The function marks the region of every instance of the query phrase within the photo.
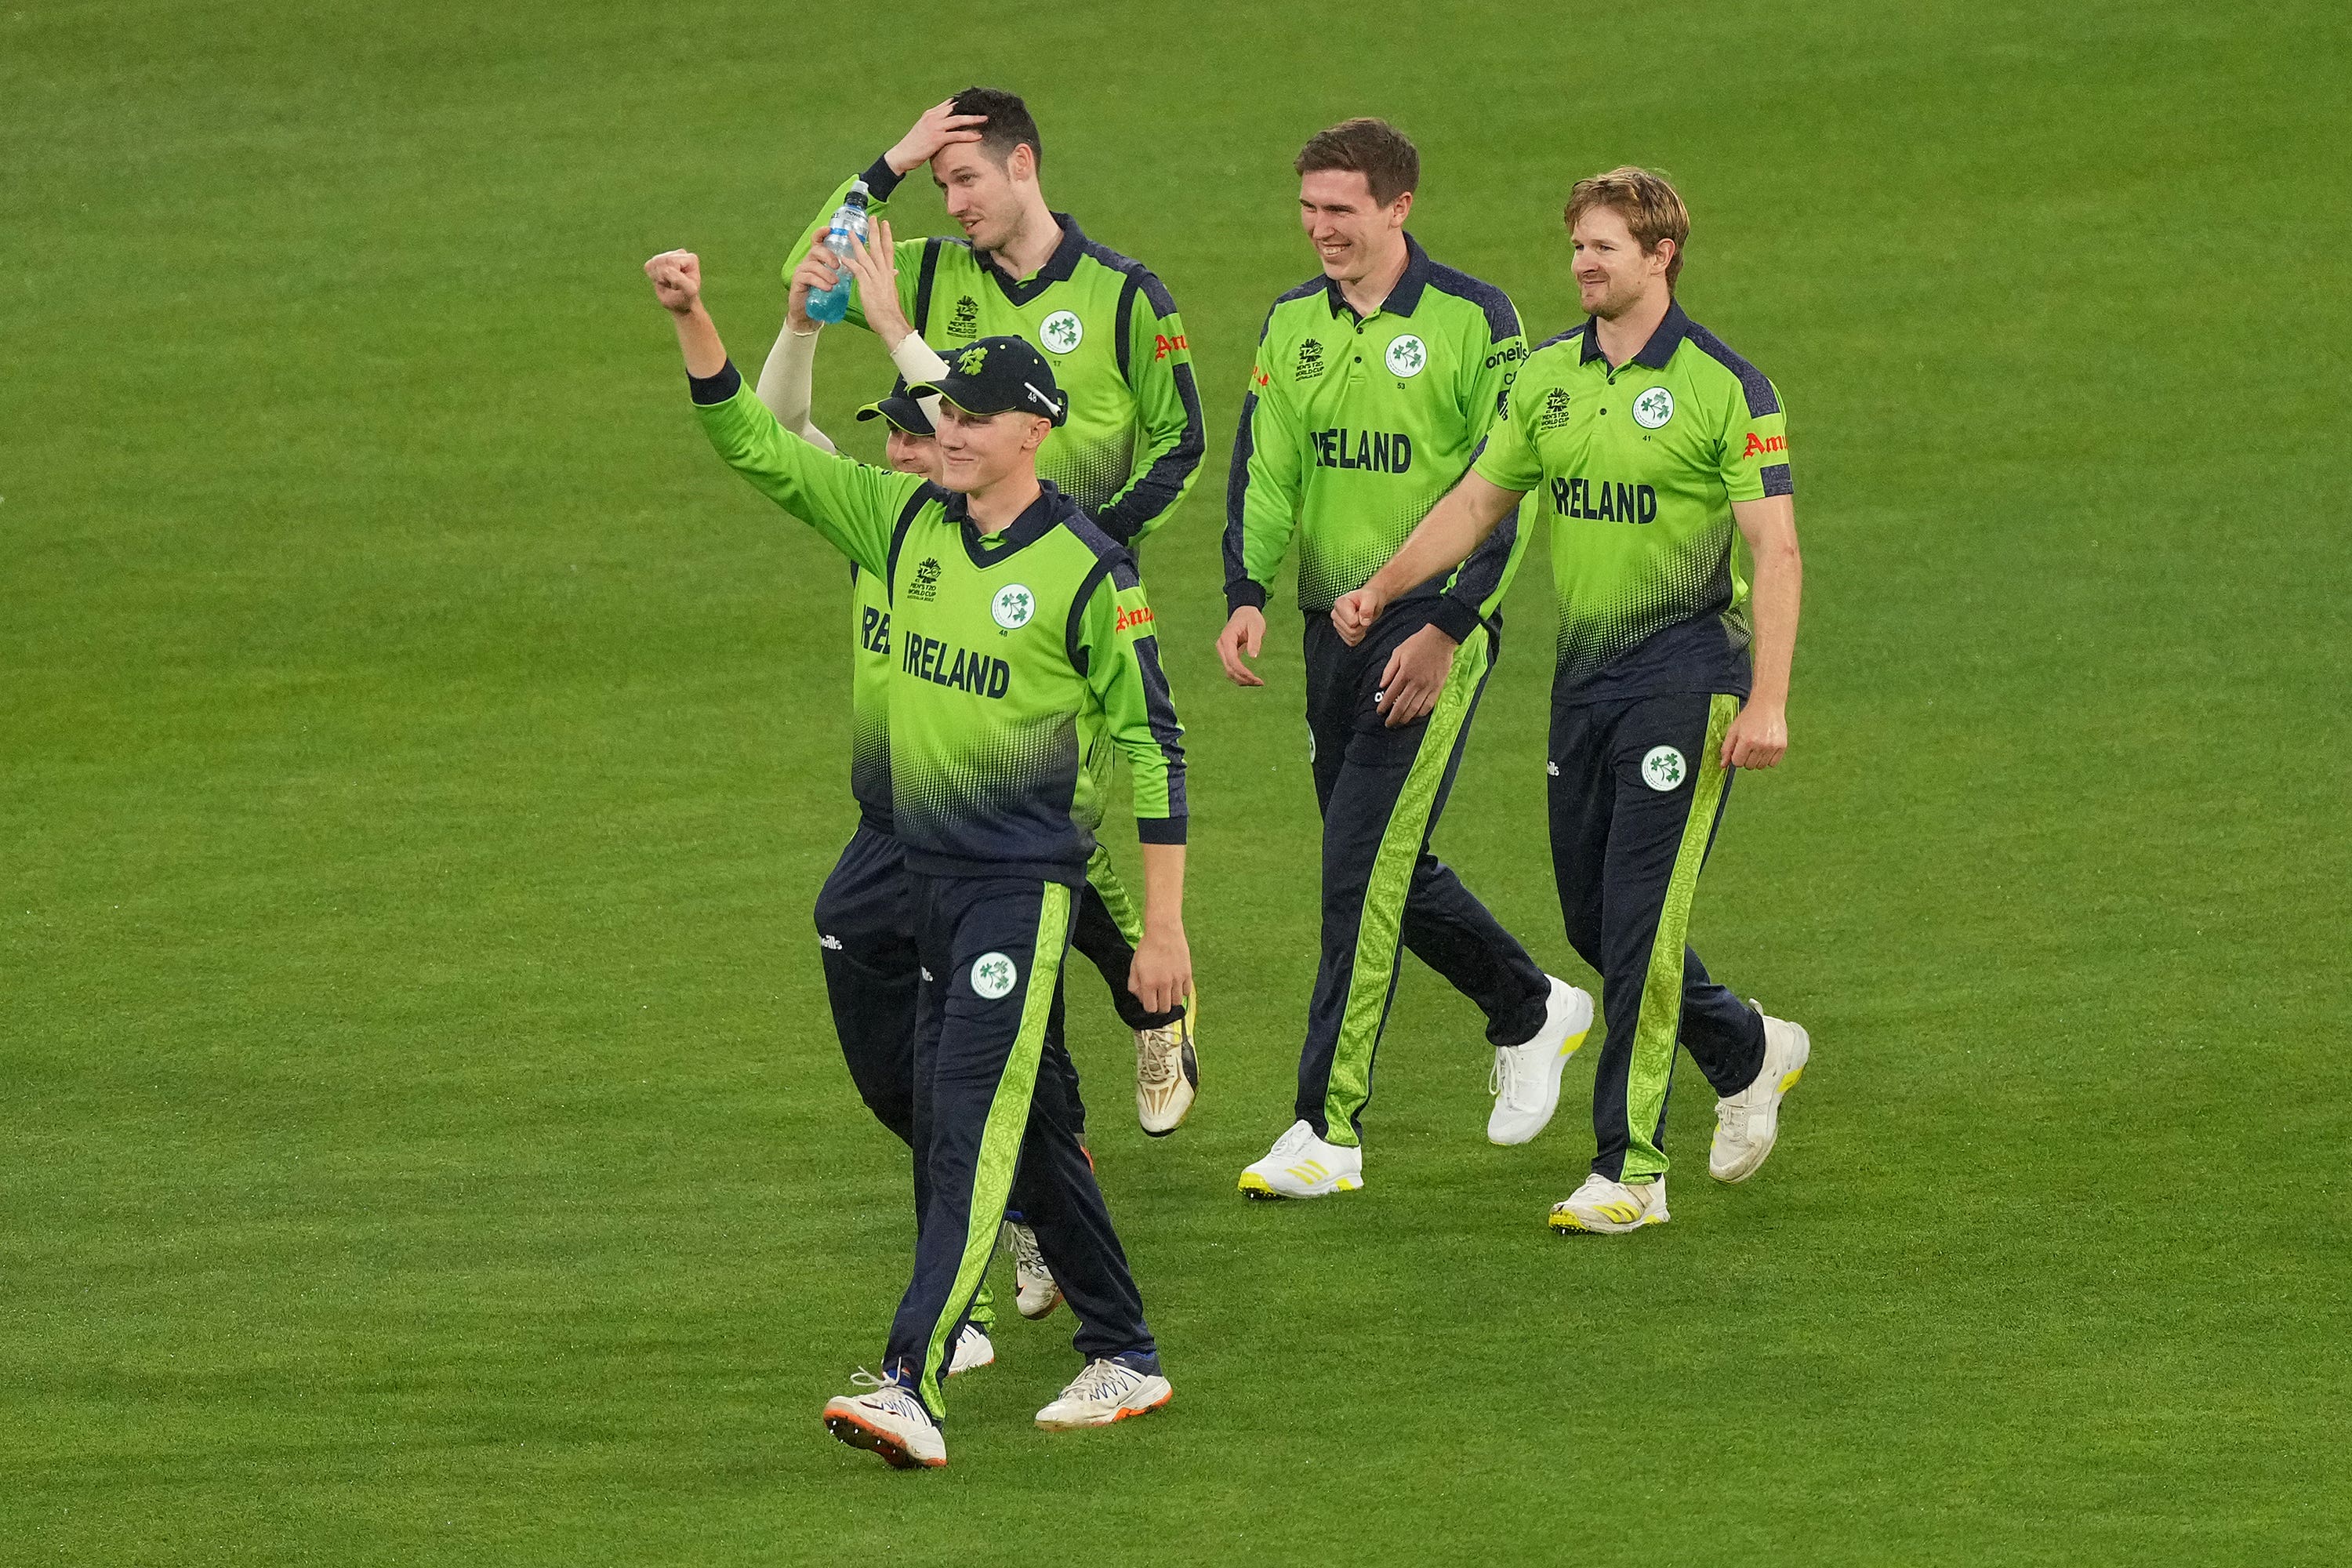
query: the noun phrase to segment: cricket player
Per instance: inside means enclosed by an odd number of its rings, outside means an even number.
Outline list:
[[[1265,684],[1246,663],[1262,650],[1265,597],[1295,533],[1299,539],[1310,761],[1323,824],[1321,952],[1300,1058],[1295,1123],[1239,1179],[1242,1193],[1258,1198],[1309,1198],[1361,1188],[1362,1121],[1402,943],[1483,1008],[1496,1055],[1488,1137],[1505,1145],[1531,1140],[1553,1115],[1564,1061],[1591,1027],[1591,998],[1547,974],[1428,847],[1493,661],[1502,602],[1524,543],[1508,522],[1474,552],[1415,580],[1368,644],[1349,647],[1328,619],[1332,602],[1382,565],[1470,463],[1525,353],[1517,313],[1500,289],[1432,260],[1405,229],[1420,173],[1413,143],[1383,121],[1357,118],[1314,135],[1297,158],[1301,221],[1321,260],[1321,274],[1276,300],[1265,321],[1232,458],[1223,555],[1230,616],[1216,647],[1229,679],[1246,689]]]
[[[983,335],[1019,335],[1043,350],[1070,405],[1039,453],[1037,470],[1117,542],[1131,546],[1164,521],[1191,486],[1204,448],[1202,417],[1181,320],[1168,291],[1145,266],[1085,237],[1071,216],[1048,209],[1038,183],[1043,138],[1021,98],[975,86],[930,109],[863,174],[876,224],[905,176],[926,163],[964,237],[898,240],[892,279],[899,309],[890,326],[917,335],[949,357]],[[1184,997],[1164,1014],[1144,1011],[1126,984],[1126,968],[1139,933],[1135,903],[1106,851],[1096,856],[1080,895],[1072,945],[1102,973],[1137,1047],[1137,1119],[1146,1133],[1162,1137],[1181,1125],[1197,1095],[1196,1000]],[[838,187],[785,262],[789,279],[814,248],[854,181]],[[854,292],[847,321],[873,328],[866,289]]]
[[[1780,1102],[1809,1058],[1809,1035],[1717,984],[1685,941],[1693,897],[1737,767],[1773,767],[1787,749],[1786,705],[1799,612],[1801,573],[1783,405],[1770,379],[1685,313],[1674,297],[1690,224],[1683,200],[1658,174],[1625,166],[1575,184],[1566,212],[1584,322],[1530,355],[1477,462],[1387,565],[1331,611],[1340,636],[1367,644],[1415,584],[1463,559],[1532,491],[1550,521],[1559,616],[1548,767],[1550,832],[1559,892],[1570,943],[1602,976],[1606,1029],[1592,1102],[1598,1151],[1588,1179],[1549,1215],[1559,1233],[1617,1234],[1668,1221],[1663,1135],[1676,1042],[1686,1047],[1719,1096],[1709,1173],[1728,1183],[1752,1176],[1775,1143]],[[1753,590],[1733,549],[1744,538],[1754,564]]]
[[[825,1405],[828,1429],[899,1467],[944,1465],[942,1371],[982,1277],[1019,1164],[1030,1223],[1076,1317],[1084,1369],[1036,1417],[1048,1429],[1106,1424],[1160,1406],[1171,1395],[1124,1255],[1062,1095],[1038,1068],[1074,900],[1093,841],[1071,813],[1081,766],[1082,719],[1095,714],[1130,763],[1148,900],[1129,982],[1147,1006],[1164,1010],[1189,991],[1192,966],[1181,921],[1185,793],[1181,732],[1159,661],[1152,614],[1128,554],[1035,473],[1036,452],[1066,405],[1038,351],[1015,337],[985,338],[955,354],[948,375],[908,390],[939,398],[940,483],[824,454],[784,431],[737,374],[699,299],[698,261],[674,250],[646,263],[659,301],[673,314],[697,411],[713,445],[748,480],[887,584],[893,618],[887,719],[894,836],[904,848],[921,988],[918,1004],[913,1107],[918,1224],[913,1274],[892,1323],[880,1377]]]

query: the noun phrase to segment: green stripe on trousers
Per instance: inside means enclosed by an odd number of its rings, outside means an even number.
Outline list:
[[[1738,697],[1717,693],[1710,699],[1709,719],[1688,815],[1664,898],[1642,992],[1631,1058],[1626,1098],[1629,1143],[1620,1179],[1630,1184],[1664,1173],[1669,1163],[1655,1141],[1673,1071],[1678,1037],[1690,910],[1727,776],[1720,759],[1724,739],[1740,704]]]
[[[1028,984],[1017,1032],[985,1121],[967,1215],[967,1237],[955,1280],[927,1347],[919,1382],[919,1395],[934,1415],[944,1415],[941,1376],[951,1336],[988,1268],[1019,1157],[1068,927],[1071,890],[1060,883],[1046,883],[1044,888],[1036,937],[1027,967]]]
[[[1101,900],[1130,948],[1139,945],[1142,935],[1141,914],[1106,847],[1097,843],[1089,858],[1086,868],[1087,880]]]
[[[1357,1143],[1354,1118],[1368,1099],[1372,1061],[1387,1011],[1401,942],[1402,919],[1414,868],[1428,836],[1432,812],[1456,744],[1489,662],[1488,632],[1481,626],[1459,647],[1381,840],[1363,903],[1347,998],[1328,1079],[1325,1110],[1327,1142],[1344,1146]]]

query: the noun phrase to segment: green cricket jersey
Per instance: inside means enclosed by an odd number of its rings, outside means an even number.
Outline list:
[[[1555,700],[1590,701],[1671,693],[1749,693],[1748,583],[1736,559],[1732,502],[1792,493],[1782,404],[1770,380],[1674,304],[1645,346],[1621,368],[1609,366],[1591,321],[1543,344],[1527,360],[1475,469],[1496,486],[1538,493],[1553,528],[1552,551],[1559,609]]]
[[[1228,609],[1262,605],[1295,532],[1300,538],[1299,604],[1303,611],[1321,615],[1389,561],[1433,506],[1467,470],[1526,353],[1517,313],[1500,289],[1432,260],[1408,235],[1408,265],[1380,310],[1360,318],[1332,279],[1319,277],[1279,297],[1266,317],[1241,416],[1229,479],[1224,558]],[[1443,597],[1431,619],[1460,643],[1501,601],[1525,545],[1515,519],[1507,519],[1455,573],[1422,585],[1405,598]]]
[[[1181,319],[1167,289],[1145,266],[1087,237],[1068,214],[1056,214],[1063,242],[1034,277],[1016,282],[965,241],[935,237],[898,241],[895,248],[901,306],[914,330],[945,358],[982,336],[1016,335],[1041,348],[1068,404],[1068,419],[1048,437],[1038,456],[1038,473],[1082,507],[1103,531],[1129,545],[1163,523],[1193,482],[1205,447],[1203,420]],[[845,181],[793,247],[782,269],[788,280],[850,190]],[[869,216],[880,216],[901,179],[879,160],[863,174],[870,194]],[[847,320],[863,327],[866,315],[854,292]]]
[[[893,822],[887,726],[890,679],[890,604],[886,577],[852,563],[850,605],[853,638],[851,788],[865,818],[877,832],[891,833]]]
[[[1084,816],[1100,811],[1100,793],[1082,785],[1096,724],[1129,763],[1139,836],[1147,842],[1183,843],[1187,815],[1181,732],[1159,658],[1152,614],[1129,554],[1050,485],[1018,521],[989,536],[970,522],[963,499],[919,478],[824,453],[783,431],[730,363],[709,380],[690,380],[694,401],[713,447],[756,488],[814,529],[887,588],[887,749],[894,833],[918,873],[1082,881],[1094,840]]]

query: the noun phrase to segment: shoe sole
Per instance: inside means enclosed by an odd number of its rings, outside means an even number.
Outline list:
[[[1294,1199],[1310,1199],[1359,1190],[1361,1185],[1360,1180],[1341,1177],[1331,1187],[1324,1191],[1292,1194],[1276,1190],[1262,1176],[1253,1172],[1245,1172],[1239,1180],[1238,1189],[1244,1197],[1258,1201],[1286,1201]]]
[[[1664,1212],[1654,1213],[1630,1224],[1609,1224],[1589,1225],[1571,1214],[1556,1212],[1549,1215],[1549,1226],[1558,1235],[1609,1235],[1630,1234],[1649,1226],[1667,1223],[1671,1215]]]
[[[1040,1418],[1036,1423],[1040,1429],[1050,1431],[1067,1431],[1083,1430],[1109,1425],[1155,1411],[1166,1405],[1172,1398],[1172,1386],[1161,1392],[1158,1398],[1147,1405],[1132,1408],[1122,1406],[1106,1418],[1096,1420],[1049,1423]]]
[[[1710,1163],[1710,1178],[1725,1184],[1736,1184],[1752,1177],[1759,1171],[1777,1145],[1779,1111],[1782,1101],[1790,1091],[1802,1078],[1810,1058],[1810,1034],[1801,1026],[1792,1023],[1788,1026],[1796,1030],[1800,1039],[1798,1064],[1784,1073],[1775,1090],[1768,1123],[1768,1131],[1761,1142],[1760,1150],[1746,1166],[1730,1173],[1718,1173]]]
[[[1052,1299],[1041,1309],[1034,1311],[1020,1306],[1016,1297],[1016,1310],[1024,1321],[1036,1321],[1050,1316],[1062,1302],[1063,1295],[1057,1288]]]
[[[1589,1037],[1594,1020],[1590,996],[1584,998],[1585,1026],[1563,1040],[1562,1047],[1549,1061],[1547,1105],[1538,1121],[1523,1134],[1514,1137],[1496,1136],[1491,1115],[1487,1134],[1490,1143],[1505,1147],[1517,1146],[1532,1141],[1547,1129],[1557,1110],[1562,1077],[1569,1059]]]
[[[848,1413],[828,1412],[824,1417],[824,1425],[835,1437],[845,1445],[874,1453],[896,1468],[944,1468],[946,1458],[928,1459],[912,1454],[893,1435],[869,1425]]]

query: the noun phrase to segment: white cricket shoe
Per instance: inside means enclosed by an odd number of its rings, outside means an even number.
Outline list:
[[[1801,1077],[1810,1054],[1810,1034],[1798,1024],[1763,1015],[1765,1043],[1762,1063],[1754,1082],[1739,1093],[1717,1101],[1717,1126],[1710,1146],[1709,1173],[1717,1181],[1735,1184],[1753,1175],[1769,1154],[1777,1139],[1778,1114],[1781,1100]]]
[[[1172,1397],[1172,1388],[1164,1377],[1141,1372],[1107,1358],[1091,1361],[1055,1400],[1036,1413],[1036,1424],[1046,1430],[1066,1430],[1109,1424],[1160,1408]]]
[[[826,1403],[823,1417],[825,1426],[841,1442],[873,1452],[897,1468],[943,1467],[947,1463],[943,1435],[913,1391],[891,1378],[877,1378],[860,1368],[852,1377],[853,1385],[867,1387],[867,1393],[838,1396]]]
[[[1184,1121],[1196,1097],[1199,1076],[1193,1037],[1198,1004],[1195,995],[1188,996],[1183,1016],[1161,1028],[1134,1030],[1137,1051],[1137,1104],[1139,1125],[1149,1136],[1162,1137],[1173,1132]]]
[[[1663,1174],[1645,1184],[1632,1186],[1595,1173],[1590,1174],[1574,1194],[1551,1208],[1549,1224],[1557,1233],[1622,1234],[1670,1220]]]
[[[951,1376],[992,1365],[996,1357],[991,1338],[981,1325],[967,1321],[960,1331],[945,1375]]]
[[[1534,1037],[1519,1047],[1497,1048],[1488,1089],[1496,1098],[1486,1131],[1491,1142],[1507,1146],[1528,1142],[1548,1125],[1557,1108],[1562,1074],[1568,1059],[1586,1039],[1595,1016],[1592,999],[1587,992],[1551,977],[1545,1023]]]
[[[1246,1167],[1238,1181],[1239,1191],[1252,1199],[1309,1198],[1360,1189],[1363,1184],[1361,1148],[1334,1145],[1316,1136],[1307,1121],[1301,1120],[1294,1123],[1274,1144],[1267,1156]]]
[[[1062,1300],[1061,1291],[1043,1258],[1034,1230],[1025,1225],[1007,1220],[1003,1227],[1003,1239],[1015,1262],[1016,1308],[1024,1318],[1034,1321],[1048,1316]]]

